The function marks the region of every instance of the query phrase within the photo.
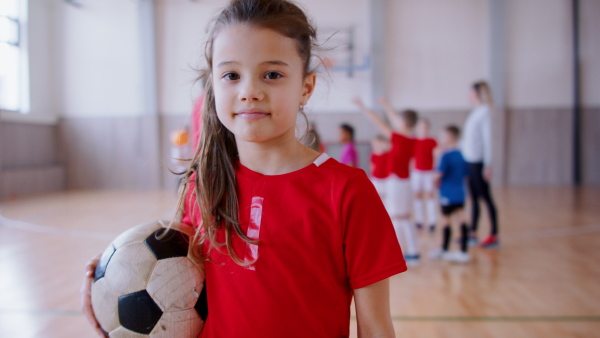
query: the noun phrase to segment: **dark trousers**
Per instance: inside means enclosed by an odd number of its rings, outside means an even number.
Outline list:
[[[489,182],[483,177],[483,162],[474,163],[468,162],[469,174],[469,189],[472,202],[471,215],[472,216],[471,223],[471,228],[472,232],[476,232],[478,228],[478,223],[480,210],[479,205],[479,199],[483,199],[487,207],[490,218],[491,228],[491,235],[497,235],[498,231],[497,217],[496,208],[492,198]]]

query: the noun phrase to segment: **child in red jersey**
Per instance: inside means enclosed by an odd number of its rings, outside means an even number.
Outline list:
[[[371,142],[372,150],[370,157],[371,167],[371,180],[383,201],[385,199],[385,180],[388,175],[388,165],[390,145],[389,140],[382,135],[378,134]]]
[[[434,151],[437,146],[437,141],[433,138],[429,136],[430,124],[426,118],[420,118],[416,126],[416,132],[414,154],[414,170],[411,174],[411,181],[414,194],[414,200],[415,222],[418,229],[422,229],[424,222],[424,200],[427,213],[427,221],[429,225],[430,232],[434,232],[436,221],[436,210],[434,181],[436,174],[434,170]]]
[[[406,110],[399,114],[395,112],[388,102],[383,98],[378,99],[391,123],[391,128],[378,114],[368,109],[358,97],[354,102],[361,110],[391,142],[391,147],[387,173],[385,206],[392,219],[398,240],[404,238],[405,246],[405,258],[408,264],[414,265],[418,264],[420,257],[416,235],[410,221],[412,205],[412,190],[410,180],[410,163],[414,153],[414,140],[412,136],[412,131],[417,120],[417,114],[412,110]]]
[[[311,48],[316,44],[316,32],[301,9],[288,0],[234,0],[214,20],[206,47],[207,70],[201,75],[207,80],[200,146],[186,177],[190,179],[187,192],[182,193],[183,221],[197,228],[192,244],[200,246],[205,262],[206,288],[209,313],[201,337],[349,337],[350,305],[354,297],[359,337],[394,337],[389,301],[389,277],[406,270],[400,247],[394,236],[394,228],[376,191],[364,171],[344,165],[301,144],[295,136],[297,118],[312,95],[316,82],[316,74],[311,65]],[[91,308],[83,306],[91,319]]]

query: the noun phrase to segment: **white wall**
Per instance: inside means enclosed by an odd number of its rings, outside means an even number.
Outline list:
[[[385,58],[388,69],[385,80],[386,94],[396,108],[412,107],[418,110],[452,110],[468,108],[468,89],[472,82],[485,77],[487,71],[486,54],[487,46],[486,42],[488,19],[486,1],[472,0],[439,1],[435,0],[397,0],[387,2],[388,10],[386,33],[386,44]]]
[[[538,108],[571,107],[573,102],[572,91],[573,86],[572,77],[572,41],[571,18],[571,2],[562,0],[512,0],[508,2],[507,47],[507,104],[513,108]]]
[[[193,90],[192,85],[198,74],[195,70],[203,67],[204,53],[204,42],[206,38],[206,28],[209,21],[220,7],[221,8],[226,2],[217,0],[206,0],[194,2],[187,0],[157,0],[157,40],[159,111],[166,115],[179,115],[190,114],[194,99],[198,94],[198,90]]]
[[[54,34],[51,53],[54,57],[54,75],[51,84],[56,101],[56,109],[61,116],[73,117],[124,116],[139,115],[143,113],[142,94],[142,60],[140,40],[138,1],[106,0],[92,0],[80,1],[82,8],[77,8],[59,0],[52,0],[52,29]]]

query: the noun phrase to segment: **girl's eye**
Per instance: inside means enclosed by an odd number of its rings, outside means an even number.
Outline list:
[[[228,73],[223,76],[223,78],[224,78],[231,81],[237,80],[239,79],[239,75],[235,73]]]
[[[268,72],[265,76],[266,79],[268,79],[272,80],[280,78],[282,75],[280,73],[276,72]]]

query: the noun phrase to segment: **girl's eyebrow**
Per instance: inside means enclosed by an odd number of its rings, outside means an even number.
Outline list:
[[[274,65],[289,66],[286,62],[279,60],[270,60],[272,61],[266,61],[261,63],[264,64],[270,64]]]
[[[289,64],[281,60],[268,60],[270,61],[265,61],[260,64],[264,64],[277,65],[284,66],[288,66],[289,68]],[[217,68],[222,67],[228,65],[237,64],[239,65],[240,63],[236,61],[224,61],[219,63],[218,62]]]
[[[217,66],[218,67],[220,67],[232,64],[239,64],[239,62],[235,61],[222,61],[224,62],[220,62]]]

